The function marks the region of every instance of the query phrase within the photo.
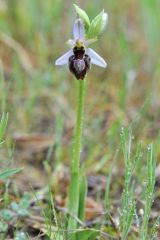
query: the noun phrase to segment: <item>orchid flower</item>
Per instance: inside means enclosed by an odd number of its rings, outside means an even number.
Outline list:
[[[107,64],[103,58],[96,53],[93,49],[89,48],[87,46],[92,43],[96,40],[94,39],[85,39],[85,27],[83,22],[81,18],[77,18],[74,23],[73,28],[73,39],[68,40],[68,45],[70,46],[70,50],[55,61],[55,65],[63,65],[68,64],[70,71],[75,75],[77,79],[83,79],[90,68],[91,64],[94,64],[103,68],[104,68],[108,65]]]
[[[92,64],[105,68],[107,64],[104,59],[100,56],[92,49],[87,46],[96,41],[103,31],[107,23],[108,19],[107,13],[103,10],[93,19],[90,22],[90,19],[85,11],[75,4],[73,4],[76,12],[77,17],[75,20],[73,27],[73,39],[68,40],[68,43],[70,50],[55,61],[55,65],[63,65],[67,64],[70,70],[75,76],[78,80],[81,79],[77,84],[79,88],[78,92],[77,107],[77,118],[75,130],[75,136],[73,148],[73,157],[71,163],[71,174],[69,190],[68,197],[68,207],[70,214],[67,224],[67,239],[77,239],[77,226],[78,228],[77,218],[84,222],[85,204],[85,193],[87,189],[86,183],[81,186],[81,179],[84,184],[85,178],[80,169],[81,146],[82,140],[83,116],[84,108],[85,86],[85,78],[86,74],[89,70]],[[83,192],[81,191],[82,187],[84,188]],[[75,218],[71,217],[75,215]],[[78,200],[81,199],[81,201]],[[81,211],[78,210],[81,209]]]

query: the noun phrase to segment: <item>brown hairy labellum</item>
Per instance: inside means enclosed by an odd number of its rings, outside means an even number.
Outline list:
[[[78,81],[79,80],[83,80],[86,74],[90,68],[90,64],[91,60],[89,56],[86,53],[85,55],[85,51],[84,47],[79,47],[81,48],[74,47],[73,51],[74,55],[72,55],[69,59],[68,66],[69,64],[69,70],[74,74]]]

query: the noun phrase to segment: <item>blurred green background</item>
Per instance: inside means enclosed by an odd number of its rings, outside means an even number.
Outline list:
[[[72,4],[75,3],[86,10],[91,19],[103,9],[109,14],[109,20],[107,29],[102,37],[92,46],[108,63],[107,69],[103,69],[93,66],[87,77],[87,84],[85,104],[85,125],[82,158],[86,160],[89,167],[100,161],[102,166],[96,165],[92,170],[103,168],[103,157],[111,161],[120,142],[120,131],[122,126],[131,127],[135,145],[142,140],[144,148],[149,142],[154,142],[157,155],[160,155],[159,141],[160,135],[160,52],[160,16],[159,12],[160,6],[160,0],[87,0],[83,1],[57,0],[0,0],[0,112],[9,112],[8,136],[31,134],[45,134],[53,137],[53,144],[60,146],[57,155],[63,161],[69,161],[71,154],[73,128],[75,124],[77,96],[77,82],[66,67],[56,67],[53,62],[67,50],[66,41],[72,37],[72,26],[75,16]]]

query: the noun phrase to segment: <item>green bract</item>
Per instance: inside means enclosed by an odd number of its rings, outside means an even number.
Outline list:
[[[80,7],[75,4],[72,5],[75,7],[76,12],[83,21],[85,26],[86,30],[88,30],[90,26],[90,20],[86,12],[80,8]]]
[[[95,17],[92,21],[89,29],[87,35],[88,38],[93,38],[99,36],[104,30],[107,23],[108,17],[107,13],[104,12],[104,9],[102,12]]]
[[[106,26],[108,20],[108,16],[106,12],[105,14],[104,10],[98,14],[90,23],[90,20],[86,12],[78,6],[75,4],[73,4],[74,8],[75,8],[76,12],[81,19],[82,19],[85,26],[86,32],[86,37],[89,39],[97,39],[97,38],[104,30]]]

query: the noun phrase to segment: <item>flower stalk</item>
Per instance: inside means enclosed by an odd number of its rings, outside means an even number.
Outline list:
[[[71,177],[69,189],[68,203],[69,213],[69,217],[67,225],[68,229],[68,233],[72,233],[70,239],[75,240],[79,239],[78,234],[76,230],[78,227],[77,221],[79,218],[82,222],[84,220],[85,212],[85,200],[87,185],[85,180],[82,176],[80,169],[80,162],[81,144],[83,121],[84,104],[85,86],[85,78],[90,69],[92,65],[96,65],[103,68],[107,67],[106,61],[97,53],[93,49],[88,46],[98,40],[98,36],[100,36],[104,30],[108,20],[108,15],[102,10],[91,22],[86,12],[75,4],[73,5],[74,9],[75,7],[77,17],[76,18],[73,25],[73,38],[68,40],[67,44],[70,48],[70,50],[64,54],[55,61],[55,65],[60,66],[67,65],[71,73],[76,77],[79,90],[78,97],[77,121],[76,123],[74,143],[73,150],[73,158],[71,164]],[[84,186],[82,189],[82,185]]]
[[[73,157],[71,165],[71,179],[69,193],[69,211],[71,215],[68,225],[68,230],[75,230],[77,226],[77,222],[75,218],[79,217],[78,216],[79,206],[79,172],[80,164],[81,144],[82,135],[83,121],[84,104],[85,86],[85,80],[86,79],[77,81],[79,89],[78,98],[77,121],[76,119],[76,121],[75,136],[73,150]]]
[[[85,84],[85,80],[79,80],[78,82],[79,88],[78,103],[77,118],[75,134],[75,139],[73,153],[72,170],[73,173],[79,172],[79,163],[81,147],[81,139],[83,123],[83,119],[84,103]]]

